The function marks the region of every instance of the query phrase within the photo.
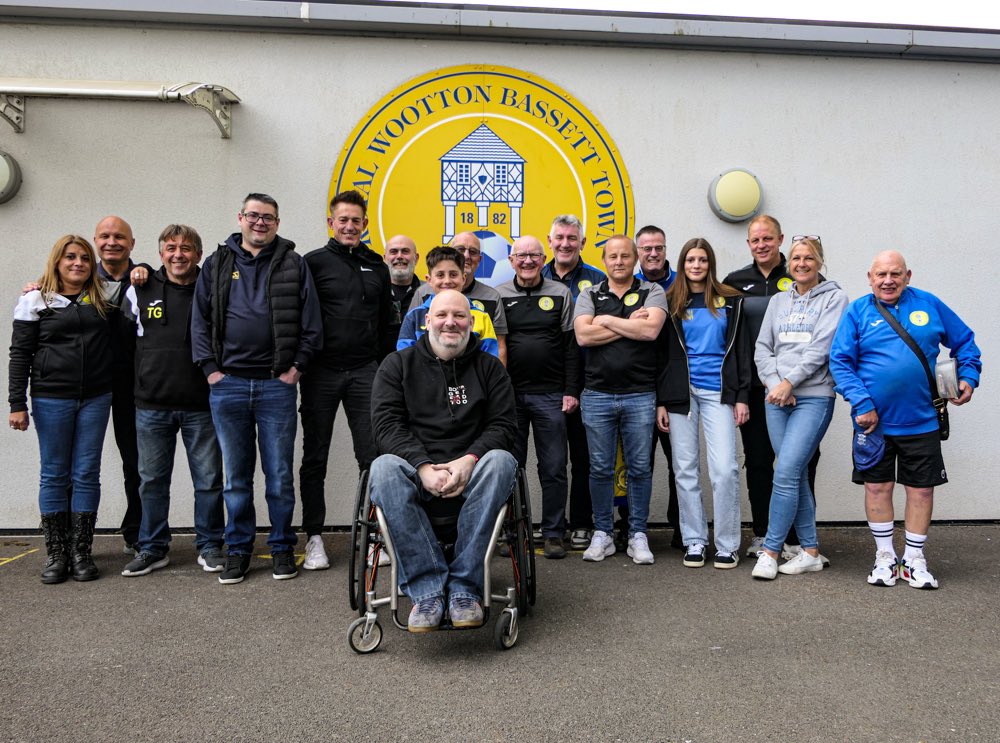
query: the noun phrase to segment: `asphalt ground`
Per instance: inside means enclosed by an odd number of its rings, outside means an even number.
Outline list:
[[[94,553],[103,577],[92,583],[40,584],[45,549],[39,537],[0,536],[0,690],[0,740],[7,741],[687,741],[1000,741],[1000,526],[933,526],[927,554],[942,587],[936,591],[870,587],[865,580],[874,552],[866,528],[821,528],[821,545],[833,565],[821,573],[754,582],[749,559],[733,570],[685,569],[665,530],[649,534],[657,564],[637,567],[621,552],[599,564],[583,563],[578,552],[561,561],[538,560],[538,601],[511,651],[494,650],[492,628],[414,636],[396,629],[382,610],[383,642],[376,652],[361,657],[350,650],[345,637],[352,618],[346,590],[347,534],[326,535],[334,566],[287,581],[273,581],[261,536],[248,580],[226,587],[198,567],[190,536],[175,536],[170,566],[145,577],[124,578],[120,537],[97,536]],[[509,581],[509,561],[496,560],[497,583]]]

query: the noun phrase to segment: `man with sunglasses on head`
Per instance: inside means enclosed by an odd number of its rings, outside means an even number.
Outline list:
[[[539,480],[542,488],[542,506],[541,529],[544,540],[544,557],[559,560],[567,555],[563,541],[568,487],[567,474],[566,416],[577,410],[582,386],[580,355],[573,331],[573,298],[568,288],[556,281],[544,278],[541,273],[545,260],[545,252],[539,240],[532,236],[522,236],[513,243],[509,258],[515,273],[514,279],[497,287],[508,323],[508,369],[514,389],[517,412],[517,433],[513,452],[520,467],[526,467],[529,427],[533,428]]]
[[[507,327],[503,306],[496,289],[476,280],[475,276],[482,258],[481,243],[475,232],[463,232],[455,235],[448,245],[458,251],[464,256],[464,284],[461,290],[470,300],[474,309],[486,312],[491,318],[497,339],[499,359],[505,366],[507,361],[506,341]],[[420,306],[433,292],[425,285],[418,290],[410,306]]]
[[[754,262],[726,276],[724,283],[744,293],[743,311],[749,337],[755,340],[759,334],[771,296],[788,289],[794,283],[787,270],[786,257],[779,251],[784,239],[779,221],[770,215],[760,214],[749,222],[747,242]],[[768,526],[770,501],[773,484],[773,467],[775,455],[771,445],[766,425],[765,406],[766,389],[760,380],[756,367],[752,370],[749,406],[749,420],[740,427],[746,473],[748,497],[751,508],[753,537],[745,555],[756,558],[762,550]],[[800,549],[794,526],[789,532],[782,558],[791,559]],[[820,452],[819,446],[808,465],[808,478],[811,491],[815,494],[815,478]],[[824,567],[829,561],[824,557]]]
[[[192,355],[208,379],[211,412],[223,457],[225,480],[223,495],[227,514],[225,537],[228,552],[225,567],[219,576],[220,584],[241,583],[249,570],[256,528],[253,482],[258,444],[265,480],[265,494],[271,526],[269,541],[274,579],[293,579],[297,574],[293,552],[297,538],[291,524],[295,504],[293,464],[296,429],[297,382],[322,345],[322,322],[315,287],[306,261],[294,251],[294,244],[278,235],[278,203],[269,195],[253,192],[246,197],[238,214],[239,231],[231,235],[205,262],[197,281],[191,325]]]

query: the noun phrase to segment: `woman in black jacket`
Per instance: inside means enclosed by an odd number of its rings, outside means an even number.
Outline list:
[[[39,501],[48,557],[42,576],[42,583],[61,583],[71,575],[77,581],[95,580],[100,574],[90,554],[100,495],[100,464],[111,401],[111,358],[108,316],[112,312],[97,275],[95,251],[84,237],[66,234],[54,244],[38,289],[22,294],[15,308],[9,366],[10,428],[24,432],[29,427],[27,393],[30,380],[31,408],[39,443],[41,463]]]
[[[739,477],[736,455],[736,428],[748,420],[751,356],[742,315],[742,299],[738,291],[717,281],[715,255],[711,245],[701,237],[686,242],[680,253],[678,274],[668,293],[669,317],[665,324],[667,361],[658,383],[657,426],[664,432],[669,431],[679,504],[681,533],[685,546],[684,566],[703,567],[709,537],[700,484],[699,420],[704,428],[714,507],[715,568],[733,568],[739,563],[740,523]]]

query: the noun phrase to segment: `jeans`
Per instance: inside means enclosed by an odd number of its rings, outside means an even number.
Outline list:
[[[210,411],[176,411],[137,409],[136,418],[139,451],[140,493],[142,504],[142,518],[138,542],[140,550],[159,556],[167,554],[171,539],[169,523],[170,488],[178,431],[180,431],[186,451],[194,492],[194,521],[196,537],[195,544],[199,552],[209,547],[222,548],[224,533],[224,519],[222,489],[222,460]]]
[[[690,411],[687,415],[670,413],[669,421],[675,476],[678,493],[681,534],[685,547],[694,544],[708,545],[708,528],[700,483],[699,420],[704,428],[710,479],[712,484],[714,512],[713,519],[716,552],[735,553],[739,551],[741,522],[739,496],[739,479],[736,455],[736,429],[733,406],[721,403],[720,392],[690,387]]]
[[[533,427],[538,476],[542,491],[542,506],[541,529],[544,537],[562,537],[565,530],[565,514],[568,484],[567,475],[566,415],[562,410],[562,393],[516,393],[517,434],[512,451],[520,467],[526,467],[529,427]]]
[[[231,554],[251,554],[255,535],[254,478],[258,432],[261,463],[265,478],[265,495],[271,527],[268,543],[273,553],[290,551],[298,540],[291,526],[295,502],[293,475],[294,446],[297,426],[296,408],[297,386],[284,383],[279,378],[265,379],[246,379],[227,374],[210,388],[210,406],[225,469],[225,483],[223,495],[228,516],[225,533],[226,546]]]
[[[354,452],[360,471],[368,470],[377,453],[373,440],[371,425],[371,389],[377,365],[374,361],[355,369],[337,370],[314,364],[300,381],[302,397],[300,410],[303,430],[303,455],[299,472],[300,489],[302,504],[302,525],[308,537],[321,534],[326,517],[325,482],[330,446],[337,409],[342,403],[352,436]]]
[[[417,472],[406,460],[391,454],[380,455],[372,465],[369,477],[371,500],[382,509],[394,540],[401,590],[414,602],[437,596],[470,596],[480,601],[483,593],[484,561],[496,518],[513,491],[517,467],[514,457],[504,450],[491,450],[477,463],[462,495],[463,501],[459,515],[453,560],[447,564],[427,514],[421,504],[432,500],[433,496],[424,490]]]
[[[646,532],[652,483],[652,475],[650,462],[652,429],[655,424],[655,392],[618,394],[604,393],[585,388],[581,397],[582,414],[589,444],[591,469],[590,482],[595,528],[608,534],[613,534],[613,485],[618,441],[621,437],[626,469],[629,513],[629,536]]]
[[[767,428],[772,446],[777,453],[777,465],[774,472],[768,526],[764,546],[769,550],[780,553],[789,529],[793,524],[802,546],[811,548],[818,547],[815,517],[815,502],[807,474],[809,463],[831,420],[835,401],[834,397],[796,397],[796,405],[781,407],[766,403]]]
[[[84,400],[31,397],[31,410],[39,443],[40,467],[39,505],[41,513],[71,512],[97,512],[100,500],[100,477],[103,443],[109,417],[112,397],[111,392]]]

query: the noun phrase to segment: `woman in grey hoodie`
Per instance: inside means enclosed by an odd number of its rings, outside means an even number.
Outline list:
[[[823,570],[823,561],[819,553],[815,519],[815,500],[809,486],[806,468],[828,427],[834,407],[834,382],[829,370],[829,351],[838,323],[848,303],[847,295],[836,282],[821,280],[820,270],[824,264],[823,249],[818,235],[794,237],[788,261],[788,271],[794,282],[788,290],[773,296],[768,306],[755,347],[754,358],[760,378],[767,390],[765,408],[768,433],[777,458],[770,504],[768,529],[762,550],[752,573],[755,578],[773,580],[778,572],[796,574]],[[802,549],[792,558],[778,567],[777,560],[790,527],[794,524]]]

